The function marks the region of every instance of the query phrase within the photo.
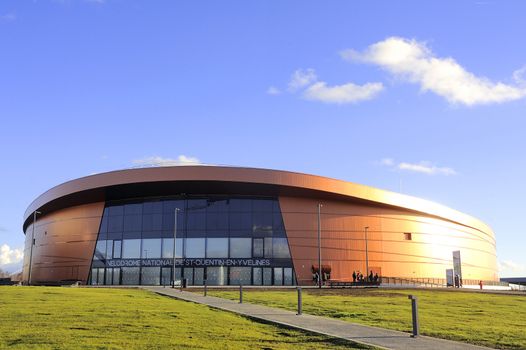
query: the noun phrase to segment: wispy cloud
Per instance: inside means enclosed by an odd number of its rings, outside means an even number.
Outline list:
[[[0,232],[7,232],[8,231],[7,228],[6,228],[2,226],[0,226]]]
[[[316,81],[317,81],[317,77],[314,69],[310,68],[308,69],[299,69],[295,71],[292,75],[288,84],[288,92],[294,92],[311,84]]]
[[[502,274],[502,272],[507,273],[521,273],[526,276],[526,266],[523,264],[518,263],[511,260],[502,260],[500,261],[499,262],[499,270]]]
[[[452,104],[461,104],[469,106],[484,104],[499,103],[520,99],[526,96],[526,90],[525,86],[505,84],[500,82],[493,82],[486,78],[477,76],[471,73],[450,57],[439,57],[433,53],[426,43],[399,37],[391,37],[371,45],[363,53],[351,49],[342,51],[341,55],[345,60],[375,64],[397,77],[408,82],[419,84],[423,91],[431,91],[438,95],[443,97]],[[521,76],[519,71],[516,76]]]
[[[16,20],[17,18],[16,14],[11,12],[3,15],[0,15],[0,22],[11,22]]]
[[[367,83],[363,85],[358,85],[351,83],[341,85],[329,86],[324,82],[317,82],[307,88],[303,94],[304,98],[311,100],[319,101],[327,103],[345,104],[346,103],[354,103],[374,98],[377,94],[383,90],[383,83]]]
[[[395,162],[395,160],[391,158],[384,158],[378,162],[380,165],[388,167],[394,170],[406,171],[420,173],[428,175],[446,175],[444,176],[456,175],[457,173],[453,168],[447,167],[441,167],[437,166],[431,162],[427,161],[421,161],[417,163],[401,162]]]
[[[180,155],[176,158],[165,158],[158,156],[152,156],[139,159],[132,160],[132,163],[136,166],[168,166],[191,165],[195,165],[202,164],[198,158]]]
[[[21,262],[23,258],[23,249],[21,248],[13,249],[8,245],[3,243],[0,247],[0,267],[4,267],[8,265],[16,264]]]
[[[270,86],[266,91],[267,94],[270,95],[277,95],[281,94],[281,90],[277,88],[274,86]]]
[[[367,83],[363,85],[355,84],[351,82],[340,85],[329,86],[326,81],[319,81],[316,73],[314,69],[310,68],[308,69],[298,69],[292,74],[288,85],[287,92],[294,93],[301,91],[301,95],[304,99],[334,104],[341,104],[356,103],[360,101],[371,99],[376,96],[379,92],[383,90],[383,83]]]

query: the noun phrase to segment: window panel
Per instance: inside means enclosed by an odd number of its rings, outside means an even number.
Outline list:
[[[140,268],[138,267],[123,267],[121,268],[122,280],[122,284],[125,285],[139,285],[140,279]]]
[[[116,205],[118,206],[111,206],[107,208],[108,210],[108,214],[109,216],[113,216],[117,215],[122,216],[124,213],[124,207],[120,205]]]
[[[263,283],[263,277],[262,268],[258,267],[254,267],[256,268],[253,268],[253,285],[262,285]]]
[[[194,285],[199,285],[197,286],[203,285],[204,277],[204,268],[194,268]]]
[[[286,238],[273,238],[272,243],[273,241],[273,252],[272,257],[275,258],[290,258],[288,243]]]
[[[272,285],[272,268],[263,268],[263,283],[265,286]]]
[[[252,278],[251,277],[251,272],[252,268],[248,267],[230,267],[230,284],[233,285],[251,285]]]
[[[113,241],[111,240],[107,240],[106,243],[106,258],[108,259],[112,259],[113,255]]]
[[[267,199],[253,199],[252,201],[253,211],[256,212],[272,212],[273,210],[273,200]]]
[[[267,237],[265,238],[264,239],[264,257],[267,258],[272,258],[272,238],[268,237]]]
[[[250,258],[252,250],[252,238],[230,238],[230,258]]]
[[[228,258],[228,238],[207,238],[206,255],[207,258]]]
[[[219,286],[226,285],[227,283],[227,267],[225,266],[219,266],[217,267],[207,267],[207,285],[212,285],[212,286],[216,285]]]
[[[143,218],[143,222],[142,225],[143,231],[157,231],[162,229],[162,214],[158,213],[156,214],[144,214],[142,218]]]
[[[173,238],[163,238],[162,241],[162,258],[173,258]],[[176,258],[181,258],[182,256],[183,246],[182,248],[183,243],[183,239],[181,238],[177,238],[176,241]]]
[[[229,227],[228,218],[228,214],[226,213],[207,213],[206,218],[206,229],[209,230],[221,230],[228,231]]]
[[[253,222],[252,231],[255,232],[272,232],[273,226],[273,214],[270,212],[255,213],[257,212],[253,213]]]
[[[186,239],[186,252],[185,257],[188,258],[204,258],[205,256],[205,238],[188,238],[190,239]]]
[[[252,208],[252,200],[250,199],[233,198],[229,200],[230,212],[251,212]]]
[[[119,259],[120,257],[121,259],[121,249],[122,241],[120,240],[116,240],[114,241],[113,242],[113,258]]]
[[[142,215],[142,210],[143,206],[142,203],[136,203],[132,204],[128,204],[124,205],[124,215]]]
[[[233,230],[241,230],[252,231],[252,215],[249,211],[248,213],[230,213],[230,229]]]
[[[97,260],[105,260],[106,258],[106,240],[101,240],[97,241],[95,250],[94,259]]]
[[[149,201],[143,203],[143,213],[146,214],[159,214],[163,212],[163,202],[161,201]]]
[[[283,283],[283,269],[280,267],[275,267],[274,270],[274,285],[282,285]]]
[[[140,258],[141,254],[141,240],[139,239],[125,239],[127,240],[123,240],[122,247],[122,258],[127,259],[133,259]]]
[[[187,229],[190,230],[205,230],[206,228],[206,215],[203,211],[199,213],[193,212],[187,214]]]
[[[122,214],[117,216],[109,216],[108,219],[108,232],[122,232],[123,230],[123,218]]]
[[[253,257],[256,258],[260,258],[264,257],[264,243],[263,245],[264,240],[261,238],[254,238],[253,241]]]
[[[284,268],[284,285],[290,286],[293,285],[293,272],[292,268]]]
[[[187,285],[194,285],[193,280],[193,268],[184,268],[183,277],[184,278],[187,280]]]
[[[141,272],[141,285],[159,285],[160,283],[160,267],[142,267]]]
[[[125,215],[124,218],[124,231],[130,232],[131,231],[141,231],[142,227],[142,216],[140,215]]]
[[[143,239],[142,242],[142,258],[153,259],[160,258],[161,256],[161,240],[162,239],[159,238],[155,239]]]

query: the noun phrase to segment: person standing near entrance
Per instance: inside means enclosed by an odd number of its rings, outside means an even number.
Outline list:
[[[356,280],[357,276],[356,271],[353,271],[352,277],[353,279],[353,283],[357,281]]]

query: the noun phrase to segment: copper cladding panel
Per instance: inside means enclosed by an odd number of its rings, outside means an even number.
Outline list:
[[[365,275],[366,268],[365,247],[365,227],[368,226],[368,244],[369,266],[373,271],[385,276],[416,278],[445,278],[445,270],[452,267],[452,251],[461,250],[463,275],[464,279],[498,280],[495,244],[492,234],[444,220],[411,213],[406,211],[337,201],[324,200],[321,214],[322,264],[332,266],[331,279],[352,280],[352,271],[360,271]],[[292,197],[280,197],[279,199],[293,261],[299,284],[312,285],[311,265],[318,265],[317,216],[317,205],[320,200]],[[412,240],[406,240],[403,233],[411,233]]]
[[[63,207],[91,202],[104,201],[107,189],[117,187],[121,189],[139,184],[158,184],[191,181],[203,185],[210,184],[223,193],[238,193],[240,188],[252,185],[249,189],[253,194],[312,197],[317,198],[345,198],[393,206],[428,214],[478,229],[493,237],[491,229],[482,222],[468,215],[435,203],[414,197],[344,181],[312,175],[291,172],[263,169],[213,166],[176,166],[122,170],[93,175],[73,180],[54,187],[41,195],[30,204],[25,213],[24,218],[25,225],[30,224],[32,212],[46,205],[56,205],[48,211]],[[167,190],[171,187],[166,185]]]
[[[86,283],[88,277],[105,202],[94,203],[62,209],[37,218],[35,230],[35,244],[32,255],[32,284],[47,283],[55,283],[62,280],[77,280]],[[26,229],[26,236],[24,254],[23,281],[27,283],[29,270],[30,245],[32,234],[32,223]]]

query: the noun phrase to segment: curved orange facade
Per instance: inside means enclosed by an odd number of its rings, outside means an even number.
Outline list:
[[[312,284],[312,265],[318,265],[318,225],[317,206],[321,202],[321,246],[322,264],[331,266],[331,279],[349,280],[354,270],[365,272],[367,262],[370,269],[384,276],[415,278],[444,278],[446,269],[453,268],[452,251],[460,251],[462,259],[462,275],[464,279],[498,281],[494,233],[486,224],[468,215],[426,200],[343,181],[305,174],[262,169],[207,166],[180,166],[123,170],[94,175],[70,181],[50,189],[30,204],[24,216],[24,227],[26,242],[23,280],[27,282],[29,275],[29,256],[31,256],[31,279],[33,283],[46,283],[67,280],[77,280],[87,283],[104,207],[113,201],[171,196],[214,195],[259,196],[278,198],[297,283],[304,285]],[[42,212],[37,217],[34,236],[35,243],[31,251],[34,211]]]

